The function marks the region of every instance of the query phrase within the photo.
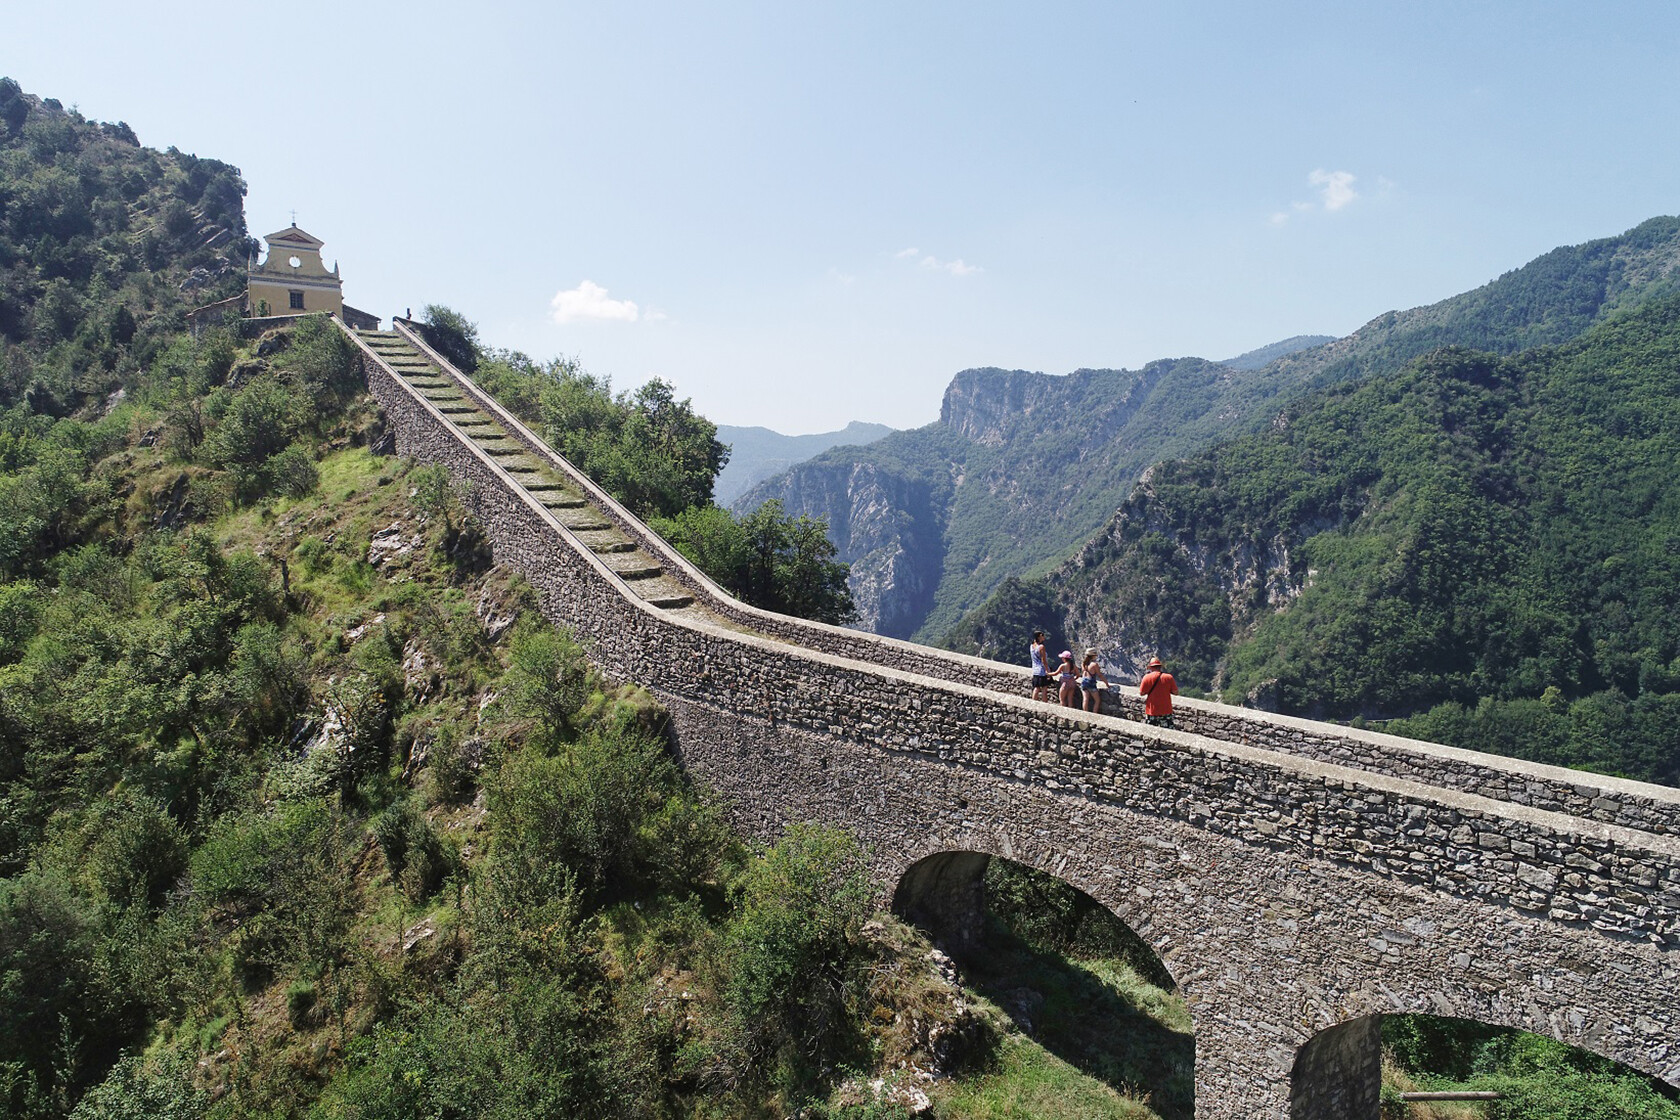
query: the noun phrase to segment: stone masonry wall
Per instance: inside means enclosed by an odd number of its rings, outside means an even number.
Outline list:
[[[1606,937],[1519,910],[1359,872],[1337,862],[1252,846],[1235,837],[1047,789],[1045,784],[877,749],[864,742],[663,694],[676,723],[683,764],[698,779],[728,793],[743,827],[768,839],[793,822],[812,820],[849,828],[867,841],[880,882],[898,885],[896,907],[914,913],[916,889],[957,895],[970,852],[1010,859],[1058,877],[1091,895],[1152,944],[1182,989],[1195,1025],[1197,1117],[1290,1117],[1294,1120],[1376,1120],[1340,1108],[1375,1095],[1338,1082],[1367,1075],[1375,1054],[1347,1036],[1301,1063],[1302,1050],[1321,1033],[1382,1012],[1425,1012],[1538,1031],[1680,1082],[1680,955],[1652,944]],[[951,874],[928,873],[937,858]]]
[[[1178,726],[1192,733],[1466,792],[1501,801],[1667,835],[1680,834],[1680,791],[1344,727],[1190,699],[1180,699],[1176,712]],[[576,470],[470,379],[458,378],[461,387],[529,449],[561,470],[642,547],[659,558],[668,572],[722,616],[763,633],[832,655],[1006,694],[1027,695],[1031,681],[1026,669],[760,610],[733,599],[587,477]],[[1142,699],[1118,680],[1104,702],[1111,715],[1142,722]],[[449,364],[400,320],[397,330],[446,369]]]
[[[735,802],[741,823],[768,839],[799,812],[845,824],[878,849],[885,896],[913,860],[956,846],[1039,865],[1092,893],[1155,944],[1183,984],[1198,1025],[1198,1090],[1213,1115],[1280,1115],[1295,1050],[1315,1032],[1374,1011],[1458,1009],[1490,1023],[1517,1019],[1672,1080],[1680,1080],[1680,967],[1680,839],[1285,753],[1061,709],[967,684],[661,614],[630,596],[616,577],[438,413],[369,357],[369,385],[393,424],[400,453],[450,467],[501,559],[526,572],[550,617],[573,628],[607,672],[646,684],[677,713],[683,757]],[[1269,1107],[1249,1112],[1237,1085],[1253,1075],[1272,1087]],[[776,768],[790,756],[750,757],[754,737],[801,753],[797,771]],[[1306,945],[1302,930],[1324,929],[1324,944]],[[1178,859],[1195,858],[1203,874],[1186,876]],[[1303,1002],[1280,1009],[1278,992]]]
[[[1601,930],[1680,946],[1680,841],[1272,752],[1064,709],[662,616],[627,593],[608,569],[421,399],[376,367],[369,373],[376,397],[394,422],[400,453],[446,464],[457,477],[472,480],[467,499],[498,552],[531,578],[550,612],[596,643],[593,654],[610,671],[636,681],[666,680],[665,689],[726,710],[750,711],[776,722],[857,739],[882,748],[996,773],[1240,838],[1251,844],[1344,862],[1355,868],[1593,926]]]

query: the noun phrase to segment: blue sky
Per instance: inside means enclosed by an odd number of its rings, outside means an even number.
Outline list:
[[[467,314],[487,341],[544,358],[570,354],[623,389],[660,375],[715,421],[803,434],[863,419],[907,428],[933,421],[952,373],[979,364],[1062,372],[1187,355],[1224,358],[1296,333],[1345,334],[1386,310],[1424,304],[1479,285],[1553,247],[1617,233],[1651,216],[1680,212],[1680,5],[1672,1],[1404,3],[712,3],[288,3],[282,21],[260,22],[256,7],[164,2],[12,5],[0,45],[0,72],[97,120],[127,120],[145,143],[227,160],[245,172],[249,225],[259,235],[298,220],[342,266],[349,302],[384,316],[435,301]]]

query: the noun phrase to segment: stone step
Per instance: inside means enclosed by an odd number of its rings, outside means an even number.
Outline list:
[[[660,593],[660,594],[644,596],[644,601],[650,605],[662,609],[679,609],[693,605],[694,597],[685,593]]]
[[[609,541],[585,542],[591,551],[599,555],[608,555],[632,552],[636,551],[636,546],[633,542],[626,540],[607,540]]]
[[[620,578],[626,581],[637,581],[655,578],[663,574],[663,569],[657,565],[643,563],[638,565],[627,565],[621,568],[617,567],[612,568]]]
[[[520,444],[512,442],[497,442],[487,438],[479,437],[474,440],[478,445],[490,455],[498,457],[513,457],[524,453],[526,449]]]
[[[610,522],[600,519],[598,515],[587,517],[560,518],[561,524],[573,532],[592,532],[608,530],[614,528]]]

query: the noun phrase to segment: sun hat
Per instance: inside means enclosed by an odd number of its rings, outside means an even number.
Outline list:
[[[1148,668],[1158,668],[1162,666],[1162,661],[1157,657],[1151,659],[1148,664]]]

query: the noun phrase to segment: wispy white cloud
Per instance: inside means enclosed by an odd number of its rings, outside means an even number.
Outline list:
[[[970,265],[960,258],[949,260],[942,260],[932,255],[922,253],[920,249],[915,247],[909,247],[893,253],[893,259],[914,261],[922,268],[932,271],[941,271],[953,276],[965,276],[984,271],[980,266]]]
[[[966,263],[960,258],[948,261],[941,261],[930,255],[922,258],[920,262],[921,267],[932,270],[943,271],[954,276],[965,276],[981,271],[980,266],[970,265]]]
[[[582,320],[635,322],[640,314],[637,304],[628,300],[609,299],[606,288],[584,279],[576,288],[557,292],[551,301],[552,320],[561,324]]]
[[[1317,200],[1294,200],[1287,210],[1275,210],[1268,217],[1268,223],[1274,226],[1286,225],[1293,216],[1315,211],[1335,212],[1344,208],[1362,196],[1354,187],[1356,176],[1346,170],[1328,171],[1319,167],[1307,175],[1308,184],[1317,189]],[[1378,179],[1379,187],[1385,190],[1390,185],[1386,179]]]
[[[1320,189],[1320,196],[1325,211],[1334,211],[1342,209],[1359,197],[1358,192],[1352,187],[1356,176],[1346,171],[1326,171],[1322,169],[1315,169],[1309,176],[1309,182]]]

